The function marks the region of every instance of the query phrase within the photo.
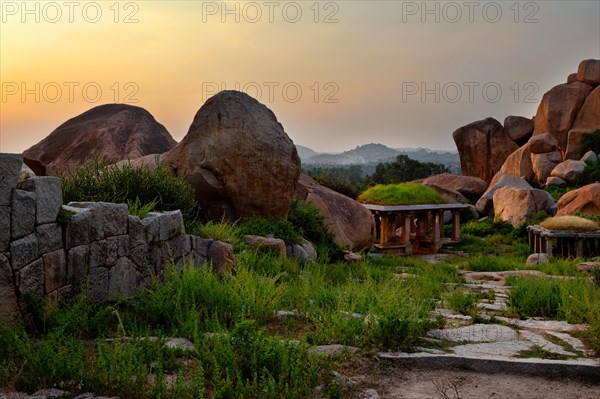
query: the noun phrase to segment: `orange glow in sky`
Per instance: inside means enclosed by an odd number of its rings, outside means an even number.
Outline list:
[[[600,58],[600,1],[431,2],[382,1],[114,1],[1,1],[0,6],[0,152],[21,152],[42,139],[64,121],[103,103],[124,102],[146,108],[179,142],[185,134],[195,114],[206,99],[220,89],[238,89],[248,92],[273,110],[294,142],[322,151],[340,151],[371,142],[379,142],[392,147],[424,147],[453,150],[452,131],[465,124],[491,115],[502,122],[506,115],[533,116],[543,93],[566,79],[582,59]]]

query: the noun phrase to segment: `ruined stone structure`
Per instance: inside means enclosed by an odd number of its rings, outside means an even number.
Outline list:
[[[213,258],[228,258],[228,244],[185,234],[181,212],[148,213],[143,219],[128,214],[128,205],[107,203],[72,203],[63,206],[60,179],[53,177],[34,177],[18,182],[23,160],[20,154],[0,154],[0,321],[18,318],[25,310],[28,296],[44,296],[54,300],[67,298],[84,290],[91,301],[113,300],[139,292],[149,285],[153,276],[161,277],[169,264],[188,260],[200,267]],[[224,263],[219,259],[214,259],[216,263]]]

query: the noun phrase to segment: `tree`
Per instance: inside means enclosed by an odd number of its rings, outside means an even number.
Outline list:
[[[382,163],[377,166],[375,172],[372,177],[373,183],[384,184],[390,184],[416,180],[436,174],[447,173],[450,171],[444,165],[428,162],[424,163],[411,159],[406,155],[398,155],[395,161]]]

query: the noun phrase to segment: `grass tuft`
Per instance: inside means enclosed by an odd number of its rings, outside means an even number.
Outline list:
[[[550,230],[563,230],[586,231],[592,231],[599,230],[600,226],[597,222],[580,217],[576,216],[559,216],[547,218],[547,219],[540,223],[540,226]]]

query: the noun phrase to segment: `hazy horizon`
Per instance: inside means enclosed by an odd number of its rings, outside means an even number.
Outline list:
[[[595,0],[557,1],[407,2],[403,1],[241,2],[171,1],[122,1],[34,2],[0,1],[0,152],[21,152],[41,140],[63,122],[103,103],[121,102],[146,108],[180,142],[205,99],[220,89],[240,89],[257,98],[273,111],[294,142],[320,152],[343,152],[367,143],[380,143],[392,148],[427,148],[444,151],[456,151],[451,132],[464,125],[491,116],[502,122],[509,115],[533,116],[544,92],[565,81],[583,59],[600,58],[600,2]]]

